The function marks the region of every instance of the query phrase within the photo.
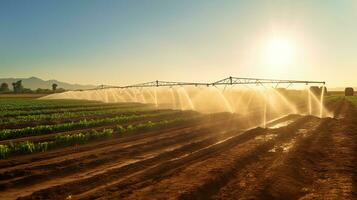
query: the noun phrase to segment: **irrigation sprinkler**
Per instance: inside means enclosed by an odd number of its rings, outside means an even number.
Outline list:
[[[258,84],[256,85],[267,84],[303,84],[301,83],[310,84],[325,84],[325,82],[323,81],[312,81],[292,80],[287,80],[269,79],[249,78],[227,77],[229,78],[226,78],[215,82],[211,84],[218,85],[228,85],[226,84],[233,85],[252,84]]]
[[[249,78],[242,78],[234,77],[230,76],[230,77],[213,82],[208,82],[204,83],[200,82],[182,82],[164,81],[160,81],[158,80],[150,82],[136,84],[124,86],[113,86],[101,85],[98,87],[89,90],[105,89],[114,88],[122,89],[135,88],[160,87],[164,87],[185,86],[205,86],[209,87],[223,85],[225,86],[230,85],[257,85],[272,84],[276,84],[276,88],[279,84],[289,84],[288,87],[289,87],[293,84],[307,84],[305,85],[314,84],[321,84],[325,85],[325,81],[317,81],[295,80],[287,80],[271,79]]]
[[[323,105],[323,100],[325,93],[325,81],[295,80],[268,79],[252,78],[242,78],[229,76],[229,77],[213,82],[186,82],[164,81],[157,80],[149,82],[123,86],[103,85],[87,90],[91,90],[98,95],[104,95],[106,98],[98,97],[98,99],[108,102],[109,98],[116,99],[116,97],[110,96],[111,92],[116,94],[119,93],[122,95],[123,102],[153,102],[158,107],[160,98],[163,102],[167,101],[166,96],[168,91],[159,89],[159,87],[165,87],[171,90],[170,96],[172,104],[176,107],[179,105],[183,110],[187,108],[194,110],[204,109],[209,110],[211,109],[210,96],[207,96],[207,99],[198,99],[203,95],[212,95],[212,101],[218,101],[223,104],[219,105],[217,109],[223,106],[225,112],[236,112],[236,106],[239,110],[238,101],[240,106],[242,97],[234,99],[239,92],[225,93],[228,88],[232,88],[236,86],[241,86],[251,89],[255,86],[260,87],[255,91],[262,92],[264,101],[263,118],[263,126],[266,127],[266,123],[269,116],[272,104],[270,98],[277,98],[272,95],[270,97],[268,93],[270,89],[279,90],[278,87],[286,89],[295,84],[300,85],[305,85],[308,92],[306,97],[307,103],[307,114],[312,114],[312,101],[319,106],[319,111],[318,116],[323,117],[325,113]],[[207,101],[206,108],[204,104],[198,104],[199,106],[195,108],[189,93],[194,96],[196,101]],[[194,89],[187,92],[186,89],[192,89],[185,86],[198,87],[201,91],[199,92]],[[251,103],[253,96],[251,95],[248,100],[248,105]],[[213,89],[214,90],[203,91],[208,88]],[[256,102],[260,103],[262,101],[258,99]],[[175,88],[180,90],[175,93]],[[116,89],[114,90],[102,90],[104,89]],[[219,89],[223,86],[223,90]],[[159,96],[164,96],[161,98],[157,97]],[[320,92],[313,92],[315,91],[322,91]]]

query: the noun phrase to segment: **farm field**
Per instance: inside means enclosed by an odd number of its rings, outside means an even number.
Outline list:
[[[271,1],[245,0],[157,1],[45,0],[3,0],[0,4],[0,53],[0,200],[248,200],[357,200],[357,56],[357,1]]]
[[[193,111],[183,111],[167,109],[156,109],[154,105],[135,103],[103,103],[92,101],[68,100],[38,100],[34,97],[5,96],[0,99],[0,199],[168,199],[248,199],[357,199],[357,107],[357,97],[325,96],[326,107],[334,114],[333,118],[319,118],[314,116],[291,114],[268,122],[266,129],[261,127],[261,123],[256,118],[262,114],[253,112],[244,116],[226,113],[203,114]]]

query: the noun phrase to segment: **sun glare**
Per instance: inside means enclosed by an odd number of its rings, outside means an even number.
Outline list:
[[[284,66],[292,64],[293,59],[294,55],[294,46],[290,40],[285,38],[273,38],[267,42],[264,54],[265,54],[265,59],[267,64],[271,66],[279,67],[280,66]]]

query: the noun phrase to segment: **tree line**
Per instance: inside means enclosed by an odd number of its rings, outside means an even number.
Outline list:
[[[50,89],[45,89],[39,88],[35,90],[32,90],[28,88],[24,88],[23,83],[22,85],[22,80],[18,80],[20,81],[13,82],[12,85],[12,91],[10,88],[8,83],[5,83],[5,82],[0,85],[0,93],[15,93],[19,94],[28,93],[37,93],[41,94],[46,93],[44,94],[53,93],[63,92],[66,91],[62,88],[58,88],[58,85],[55,83],[52,84],[52,90]]]

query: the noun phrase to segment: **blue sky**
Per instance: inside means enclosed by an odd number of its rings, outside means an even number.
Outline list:
[[[56,79],[75,83],[106,84],[120,85],[153,80],[211,81],[230,75],[248,77],[291,79],[309,79],[326,80],[330,86],[357,85],[357,20],[357,2],[351,0],[331,1],[327,0],[301,1],[220,1],[200,0],[192,1],[186,0],[108,1],[81,0],[71,1],[35,0],[31,1],[3,0],[0,4],[0,77],[22,77],[37,76],[44,79]],[[277,35],[288,40],[294,50],[291,62],[278,66],[268,65],[261,56],[267,42]]]

